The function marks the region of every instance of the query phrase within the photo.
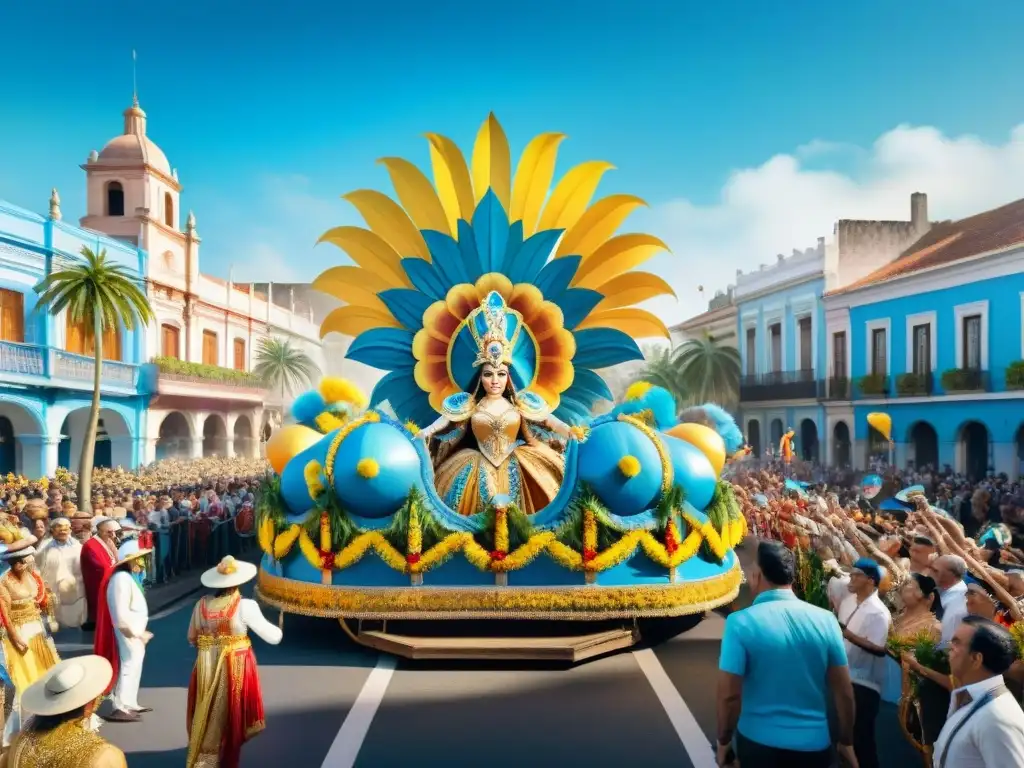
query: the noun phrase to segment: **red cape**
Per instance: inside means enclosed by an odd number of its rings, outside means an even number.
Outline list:
[[[83,583],[86,595],[89,621],[96,622],[96,613],[103,580],[113,566],[112,556],[108,548],[98,538],[92,537],[83,546],[80,561]]]
[[[119,670],[119,652],[112,618],[109,609],[107,598],[108,585],[113,574],[118,571],[112,569],[107,572],[103,578],[99,590],[96,617],[96,627],[94,639],[94,653],[108,660],[113,668],[113,674],[109,685],[103,695],[109,695],[117,681]]]

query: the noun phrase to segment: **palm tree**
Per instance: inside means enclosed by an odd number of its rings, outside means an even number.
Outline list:
[[[97,253],[84,246],[81,251],[83,262],[49,275],[33,288],[39,296],[37,306],[46,308],[55,317],[66,310],[71,321],[84,327],[94,343],[94,387],[88,424],[80,458],[77,494],[80,506],[85,511],[91,511],[91,484],[100,409],[104,333],[108,331],[120,332],[122,328],[130,330],[139,325],[145,326],[152,320],[153,314],[144,290],[126,268],[108,260],[105,249]]]
[[[641,371],[635,376],[635,381],[644,381],[654,386],[660,387],[671,393],[680,407],[686,404],[689,399],[688,393],[681,388],[679,372],[674,356],[674,351],[667,348],[661,348],[648,354],[646,363]]]
[[[738,397],[741,369],[741,358],[737,348],[720,344],[708,333],[701,338],[689,340],[673,352],[673,359],[679,375],[679,387],[689,394],[691,404],[714,402],[725,407],[736,404]]]
[[[309,356],[287,339],[283,340],[275,337],[261,339],[256,356],[256,364],[253,371],[267,387],[275,389],[280,388],[282,404],[287,393],[301,386],[313,386],[315,377],[321,372]]]

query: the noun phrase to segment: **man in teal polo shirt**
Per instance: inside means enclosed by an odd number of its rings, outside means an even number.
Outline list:
[[[831,690],[838,718],[837,748],[842,763],[857,767],[853,750],[854,698],[841,629],[834,614],[801,601],[792,591],[796,568],[794,554],[779,542],[761,542],[748,581],[754,600],[751,606],[728,616],[721,647],[718,693],[718,765],[727,766],[737,758],[742,768],[829,768],[832,764],[832,741],[829,728],[828,697]]]

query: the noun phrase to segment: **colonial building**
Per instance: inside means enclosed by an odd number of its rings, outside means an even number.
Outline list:
[[[926,197],[914,195],[912,222],[875,222],[874,236],[868,223],[839,222],[836,245],[844,258],[851,249],[873,267],[856,270],[851,280],[826,294],[828,367],[827,412],[835,443],[853,436],[851,463],[863,467],[872,453],[886,452],[886,441],[867,425],[867,413],[880,410],[891,415],[896,464],[949,466],[976,479],[991,471],[1018,477],[1024,445],[1024,199],[959,221],[928,224]],[[848,458],[835,447],[829,453],[838,463]],[[889,230],[888,239],[878,237],[880,228]]]
[[[738,272],[734,292],[736,331],[741,358],[740,421],[748,442],[757,456],[777,449],[784,432],[791,427],[796,431],[796,453],[809,460],[818,459],[820,438],[824,424],[824,413],[818,399],[818,382],[823,370],[824,316],[821,299],[825,286],[826,251],[824,238],[819,238],[817,246],[801,251],[795,249],[790,257],[779,255],[774,265],[761,265],[760,270],[745,274]]]
[[[709,301],[707,311],[690,318],[669,328],[673,349],[691,340],[697,340],[710,336],[723,345],[738,348],[738,342],[736,318],[736,308],[734,298],[734,286],[729,286],[727,291],[718,291],[715,297]]]
[[[183,218],[180,197],[183,187],[163,151],[148,137],[146,116],[136,100],[124,113],[123,134],[109,141],[101,151],[91,153],[86,164],[87,212],[80,224],[147,251],[146,285],[156,320],[147,330],[145,384],[152,396],[145,422],[146,443],[140,457],[145,463],[165,456],[256,455],[262,437],[280,419],[281,393],[269,394],[252,373],[260,340],[272,335],[296,339],[317,363],[322,363],[318,329],[307,308],[300,312],[273,302],[269,294],[201,273],[200,239],[196,217],[190,212]]]
[[[94,345],[90,334],[64,313],[54,316],[38,302],[34,287],[48,274],[82,261],[82,248],[106,252],[108,258],[142,281],[147,269],[147,254],[136,245],[111,239],[63,222],[57,191],[53,191],[48,215],[42,216],[0,201],[0,475],[12,472],[34,477],[53,474],[58,466],[77,467],[94,389]],[[140,368],[145,359],[145,330],[107,334],[101,342],[105,360],[102,366],[100,426],[95,455],[96,466],[136,466],[147,447],[146,393]]]

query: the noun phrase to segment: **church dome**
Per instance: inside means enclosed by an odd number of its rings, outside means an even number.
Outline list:
[[[146,115],[136,102],[124,112],[124,133],[108,142],[98,155],[97,162],[122,165],[137,165],[144,164],[170,177],[172,172],[165,153],[151,140],[146,135]]]

